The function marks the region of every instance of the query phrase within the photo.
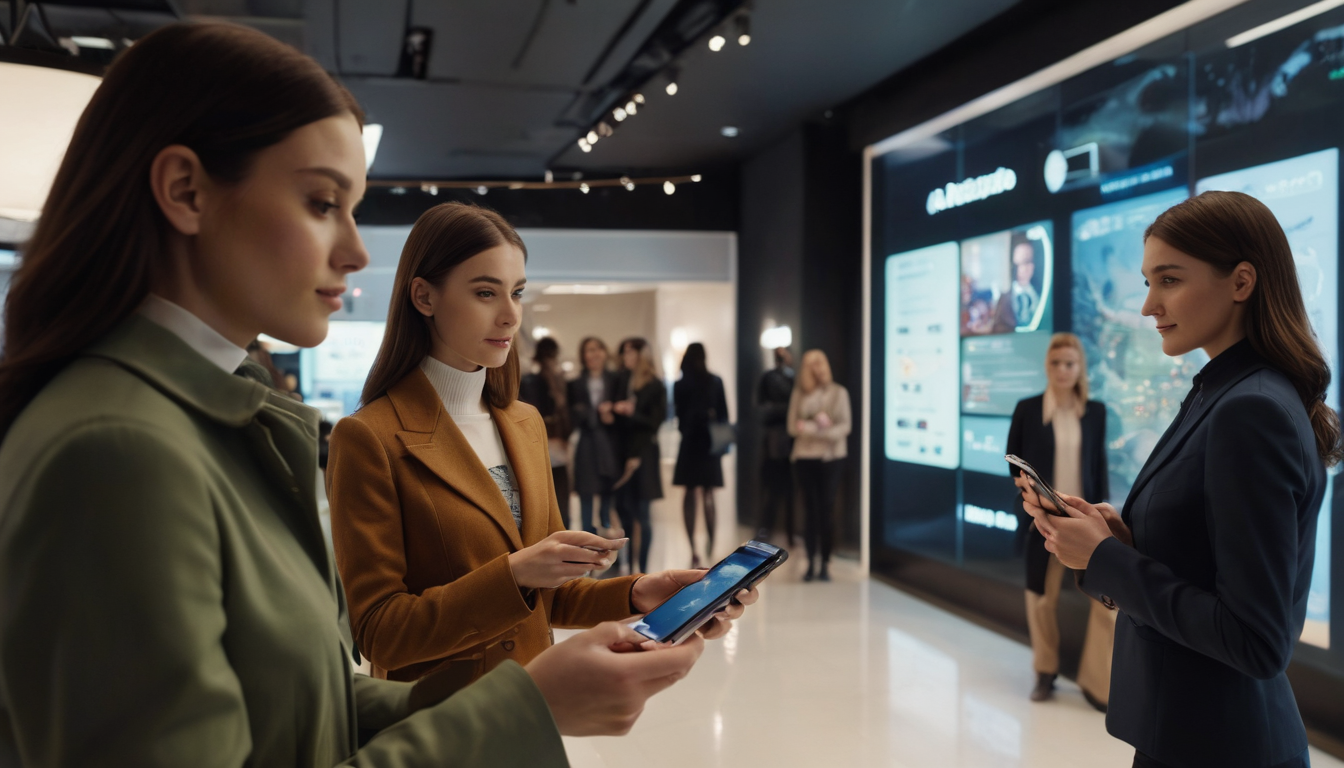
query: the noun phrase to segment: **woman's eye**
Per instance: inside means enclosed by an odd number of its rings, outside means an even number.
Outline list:
[[[325,215],[329,213],[330,211],[339,207],[337,204],[331,202],[318,200],[313,202],[314,207],[318,210],[320,214]]]
[[[481,298],[490,298],[494,296],[494,292],[486,290],[482,290],[477,292],[477,296]]]
[[[514,292],[513,296],[517,299],[521,299],[524,294],[524,290],[519,290]]]

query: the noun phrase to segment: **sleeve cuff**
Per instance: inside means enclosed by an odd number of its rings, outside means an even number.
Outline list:
[[[1124,574],[1133,558],[1142,556],[1134,548],[1126,545],[1114,537],[1110,537],[1101,542],[1094,551],[1079,581],[1079,587],[1087,594],[1095,598],[1108,608],[1116,607],[1115,598],[1124,591]]]

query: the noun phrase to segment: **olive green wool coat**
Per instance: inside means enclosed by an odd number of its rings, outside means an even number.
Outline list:
[[[509,663],[438,705],[410,713],[408,685],[351,674],[351,645],[342,590],[317,519],[315,492],[317,413],[253,381],[224,373],[171,332],[137,315],[125,321],[61,372],[24,410],[0,445],[0,766],[388,766],[565,766],[564,750],[545,701],[524,670]],[[360,728],[382,731],[357,752]]]

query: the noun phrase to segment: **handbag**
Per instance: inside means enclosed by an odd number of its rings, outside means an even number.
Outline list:
[[[710,454],[714,456],[721,456],[726,454],[737,439],[737,434],[735,426],[727,423],[713,421],[709,424],[710,444]]]

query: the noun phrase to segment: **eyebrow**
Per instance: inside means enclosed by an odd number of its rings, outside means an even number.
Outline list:
[[[479,276],[469,281],[470,284],[483,283],[503,287],[505,284],[503,280],[488,275],[486,276]],[[525,278],[517,282],[515,287],[520,287],[526,284],[527,280]]]
[[[326,176],[332,180],[343,190],[350,191],[352,184],[350,178],[334,169],[326,167],[315,167],[311,168],[298,169],[295,173],[311,173]]]
[[[1175,264],[1167,264],[1165,265],[1161,265],[1154,267],[1151,271],[1154,275],[1160,272],[1185,269],[1183,266]],[[1148,275],[1141,270],[1141,274]]]

